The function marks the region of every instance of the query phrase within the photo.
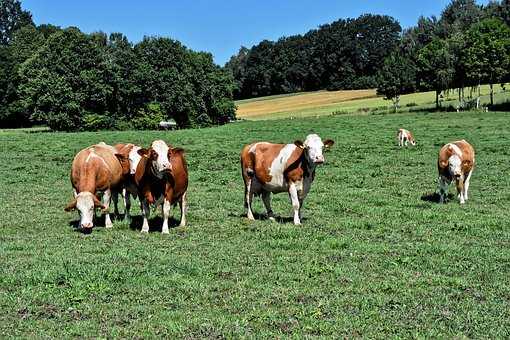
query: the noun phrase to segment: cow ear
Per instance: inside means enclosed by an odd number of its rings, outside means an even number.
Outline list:
[[[148,149],[142,148],[137,151],[137,152],[140,156],[144,157],[148,157],[150,152],[150,150]]]
[[[98,198],[94,195],[93,196],[94,206],[97,207],[98,207],[102,210],[106,210],[106,206],[101,203]]]
[[[324,143],[324,147],[327,149],[329,149],[334,145],[334,141],[330,139],[328,139],[323,142]]]
[[[180,148],[176,147],[178,148],[173,148],[169,149],[169,157],[170,155],[171,154],[181,154],[181,155],[185,153],[185,150],[182,148]]]
[[[439,161],[439,164],[441,168],[446,168],[448,165],[448,161],[444,160],[440,160],[442,161]]]
[[[293,142],[295,143],[294,144],[298,147],[302,149],[306,148],[305,147],[304,144],[301,140],[297,140]]]
[[[78,200],[74,199],[64,208],[64,211],[68,212],[73,210],[76,209],[77,201]]]
[[[462,164],[463,167],[470,167],[472,165],[472,161],[471,160],[467,160],[467,159],[463,161]]]

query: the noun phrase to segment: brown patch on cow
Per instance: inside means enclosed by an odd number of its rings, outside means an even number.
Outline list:
[[[330,149],[334,144],[334,141],[330,139],[326,139],[323,143],[326,150]]]

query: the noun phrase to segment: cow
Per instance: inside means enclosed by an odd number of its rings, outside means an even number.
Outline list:
[[[74,199],[65,207],[64,211],[78,210],[80,214],[80,226],[84,232],[91,232],[93,225],[93,220],[95,213],[95,208],[100,207],[105,215],[105,228],[111,228],[112,224],[109,213],[109,208],[112,191],[119,190],[125,177],[129,172],[129,163],[126,156],[119,153],[111,146],[102,142],[86,148],[77,153],[72,163],[71,173],[70,177],[74,193]],[[100,202],[97,196],[99,193],[103,193],[103,202]]]
[[[274,216],[270,202],[272,193],[288,192],[292,205],[294,214],[293,219],[295,225],[301,225],[301,210],[303,202],[309,191],[314,178],[317,165],[324,163],[323,149],[328,149],[335,143],[329,139],[323,142],[317,134],[309,134],[304,141],[296,141],[291,144],[275,144],[267,142],[259,142],[246,145],[241,151],[241,166],[245,189],[244,204],[248,219],[254,220],[251,204],[254,195],[260,195],[267,211],[268,218],[274,221]]]
[[[181,213],[180,226],[186,226],[186,198],[188,183],[188,177],[187,164],[184,155],[184,150],[180,148],[174,148],[168,145],[163,140],[155,140],[149,148],[142,148],[137,151],[141,158],[136,168],[134,178],[142,207],[143,223],[141,232],[145,233],[149,231],[148,216],[149,218],[149,204],[157,205],[162,204],[163,216],[162,234],[169,234],[168,221],[171,205],[179,204]]]
[[[137,187],[134,181],[134,176],[136,172],[136,169],[141,157],[138,153],[141,147],[131,143],[119,143],[114,146],[117,152],[127,158],[129,163],[129,173],[127,177],[123,183],[122,192],[122,196],[124,203],[125,211],[124,215],[124,219],[127,223],[131,223],[131,219],[130,212],[131,204],[130,195],[137,199],[138,195]],[[119,215],[118,204],[118,195],[120,192],[115,191],[111,193],[114,205],[114,211],[116,215]]]
[[[408,146],[408,142],[409,143],[414,146],[416,145],[416,142],[411,132],[405,129],[401,128],[400,128],[397,133],[398,145],[400,147],[404,146]]]
[[[439,188],[440,202],[444,204],[449,184],[455,179],[459,199],[461,204],[464,204],[468,199],[468,192],[470,183],[470,179],[475,165],[475,152],[472,146],[465,140],[459,140],[461,141],[452,142],[445,145],[440,149],[438,157]]]

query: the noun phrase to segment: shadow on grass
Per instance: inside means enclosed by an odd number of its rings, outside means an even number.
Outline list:
[[[275,214],[274,218],[276,223],[280,223],[282,224],[289,223],[293,223],[293,217],[289,216],[276,216]],[[267,214],[253,212],[254,217],[256,221],[265,221],[265,220],[269,221]],[[237,214],[231,213],[227,216],[247,220],[247,216],[246,213]],[[302,216],[301,221],[302,223],[307,220],[307,218]]]
[[[430,202],[435,203],[440,203],[440,195],[436,192],[432,193],[424,194],[421,198],[422,201]],[[446,198],[446,202],[447,202],[451,200],[455,197],[453,194],[449,193]]]

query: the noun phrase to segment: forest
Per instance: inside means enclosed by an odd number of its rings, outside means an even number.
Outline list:
[[[106,34],[102,32],[86,34],[74,27],[65,28],[49,25],[35,25],[29,12],[23,10],[20,2],[16,0],[0,0],[0,127],[20,127],[44,124],[54,130],[69,131],[108,129],[156,129],[160,121],[173,118],[180,127],[194,127],[225,123],[235,117],[235,107],[233,99],[234,82],[229,72],[214,63],[212,54],[192,51],[177,41],[163,37],[146,37],[135,45],[121,33]]]
[[[233,55],[225,67],[230,70],[236,82],[234,96],[238,99],[315,90],[340,90],[377,88],[379,93],[394,101],[397,108],[399,95],[419,91],[436,91],[436,105],[440,105],[439,98],[443,92],[457,89],[464,108],[473,108],[469,105],[477,105],[476,98],[472,104],[464,99],[464,88],[476,89],[480,84],[497,84],[509,81],[510,48],[510,0],[492,1],[487,6],[478,5],[475,0],[452,0],[439,17],[420,17],[416,25],[405,29],[392,17],[380,15],[366,14],[354,19],[341,19],[303,34],[281,38],[276,42],[264,40],[251,48],[241,47],[237,55]]]

